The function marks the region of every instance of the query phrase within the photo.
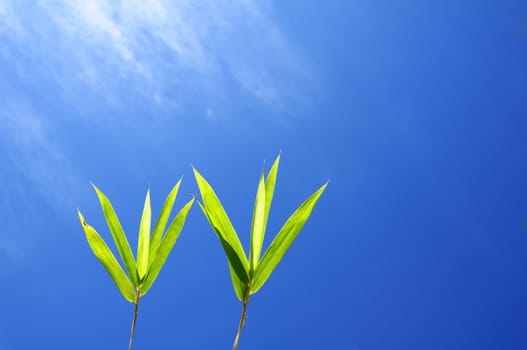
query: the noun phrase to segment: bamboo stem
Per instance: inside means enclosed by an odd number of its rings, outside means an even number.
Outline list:
[[[128,350],[131,350],[133,342],[133,338],[134,338],[136,324],[137,318],[138,310],[140,299],[140,291],[141,290],[137,289],[136,299],[134,303],[134,314],[132,324],[131,333],[130,337]]]
[[[233,350],[237,350],[241,332],[246,320],[246,312],[250,296],[250,286],[249,284],[246,288],[246,294],[244,298],[243,303],[242,311],[240,320],[236,337],[234,343]]]

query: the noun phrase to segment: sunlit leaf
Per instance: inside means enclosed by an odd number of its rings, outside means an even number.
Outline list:
[[[118,251],[125,266],[129,276],[134,286],[138,286],[138,281],[135,260],[131,249],[118,218],[109,200],[102,191],[99,190],[96,186],[92,184],[97,194],[107,223],[118,250]]]
[[[146,294],[156,279],[160,271],[165,263],[181,232],[185,223],[187,215],[194,201],[193,197],[179,212],[170,225],[159,246],[147,276],[144,282],[141,286],[141,293],[142,295]]]
[[[255,270],[258,264],[260,257],[265,232],[264,231],[265,212],[266,204],[266,193],[264,175],[262,172],[259,183],[253,212],[253,217],[251,231],[250,260],[250,270],[251,272]]]
[[[182,180],[180,179],[172,189],[165,201],[153,232],[150,243],[149,261],[149,265],[151,265],[155,257],[168,221],[176,198]]]
[[[89,226],[86,222],[80,211],[77,212],[87,240],[94,254],[106,269],[122,294],[129,302],[135,302],[135,294],[133,286],[131,282],[104,241],[93,227]]]
[[[228,264],[232,283],[235,291],[236,297],[242,302],[246,293],[246,289],[248,286],[248,282],[243,282],[238,276],[236,272],[233,268],[229,260],[228,259]]]
[[[312,211],[318,200],[324,191],[328,183],[326,183],[306,200],[290,217],[286,222],[268,248],[261,260],[252,281],[251,293],[256,293],[262,287],[283,257],[286,252],[295,239],[310,216]]]
[[[235,271],[241,281],[248,282],[248,261],[238,236],[219,200],[212,188],[208,183],[199,173],[195,168],[194,173],[201,195],[203,202],[200,206],[220,240],[234,271]]]
[[[139,234],[137,254],[137,269],[138,275],[140,282],[144,277],[148,271],[149,251],[150,240],[151,220],[151,213],[150,194],[150,190],[148,190],[146,195],[143,212],[140,225]]]
[[[265,232],[267,223],[271,205],[274,193],[276,181],[277,174],[280,158],[280,153],[276,159],[270,171],[269,172],[265,182],[265,212],[263,228],[265,234]]]
[[[234,287],[238,295],[239,289],[238,291],[239,285],[234,281],[240,280],[243,284],[247,284],[249,281],[249,276],[247,266],[248,264],[244,252],[242,257],[238,254],[230,244],[224,237],[220,230],[214,223],[209,215],[209,211],[203,204],[198,201],[200,207],[207,218],[211,226],[219,239],[226,254],[229,264],[231,274],[235,274],[237,278],[232,278]]]

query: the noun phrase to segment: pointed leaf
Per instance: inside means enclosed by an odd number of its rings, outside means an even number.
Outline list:
[[[249,281],[249,276],[247,266],[248,265],[245,256],[241,257],[237,254],[233,248],[224,238],[219,228],[215,226],[207,209],[203,204],[198,201],[200,207],[207,218],[216,235],[219,239],[226,254],[228,261],[231,274],[234,273],[236,278],[232,277],[234,289],[238,295],[239,289],[238,291],[239,286],[234,282],[240,280],[243,284],[247,284]]]
[[[265,212],[263,228],[265,234],[265,232],[267,223],[271,205],[274,193],[276,181],[277,174],[280,158],[280,153],[276,159],[271,169],[268,174],[265,184],[265,197],[266,201],[265,206]]]
[[[148,190],[146,195],[143,212],[140,225],[139,234],[137,256],[137,271],[140,282],[144,277],[148,270],[149,253],[151,222],[151,213],[150,194],[150,190]]]
[[[149,266],[151,265],[155,257],[165,230],[168,221],[182,180],[180,179],[172,189],[166,199],[164,203],[151,238],[150,244],[149,261]]]
[[[94,228],[88,225],[85,220],[80,211],[77,212],[87,240],[94,254],[102,264],[108,272],[116,285],[127,301],[134,302],[135,298],[135,292],[132,284],[119,264],[109,248]]]
[[[253,252],[253,245],[251,245],[250,261],[251,263],[251,272],[253,275],[255,271],[260,260],[261,252],[262,247],[266,231],[267,222],[274,193],[279,162],[280,158],[280,153],[276,159],[271,169],[265,182],[265,202],[263,210],[263,218],[261,226],[261,236],[258,242],[258,245],[254,245],[255,249]],[[253,215],[253,226],[256,216],[256,202],[255,204],[255,211]],[[253,244],[254,232],[255,231],[251,230],[252,237],[251,244]],[[260,192],[260,184],[258,190]],[[257,200],[258,202],[258,195]]]
[[[262,172],[259,183],[253,212],[253,218],[251,232],[250,261],[250,272],[255,271],[259,261],[265,232],[264,231],[265,212],[266,204],[266,193],[264,175]]]
[[[231,277],[231,280],[235,291],[236,297],[237,297],[239,301],[243,301],[246,293],[247,283],[242,281],[234,270],[230,262],[228,260],[229,269]]]
[[[129,276],[134,286],[138,285],[136,266],[134,257],[131,249],[118,218],[109,200],[102,191],[99,190],[96,186],[92,184],[97,194],[107,223],[122,260],[125,266]]]
[[[262,258],[254,276],[252,286],[251,293],[255,293],[262,287],[283,257],[286,252],[297,236],[310,216],[313,209],[318,200],[324,191],[328,183],[326,183],[306,200],[289,218],[279,232],[271,244]]]
[[[170,225],[160,244],[147,276],[144,282],[141,286],[141,293],[142,295],[146,294],[156,279],[161,269],[165,263],[174,245],[182,230],[186,220],[187,215],[195,199],[193,197],[179,212]]]
[[[203,202],[202,208],[210,223],[216,232],[233,267],[241,280],[247,283],[248,279],[248,261],[238,236],[218,198],[212,188],[204,178],[199,173],[195,168],[194,173],[201,195]]]

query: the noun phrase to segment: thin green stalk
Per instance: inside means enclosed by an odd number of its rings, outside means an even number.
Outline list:
[[[128,350],[131,350],[133,342],[135,331],[137,317],[139,304],[140,300],[140,292],[139,288],[137,289],[136,298],[134,304],[134,313],[131,331]]]
[[[246,321],[246,312],[250,296],[250,284],[246,289],[246,294],[243,301],[242,313],[241,316],[238,329],[233,348],[233,350],[237,350],[240,337],[242,329]]]

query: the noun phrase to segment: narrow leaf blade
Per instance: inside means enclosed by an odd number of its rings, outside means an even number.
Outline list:
[[[150,240],[151,220],[151,211],[150,194],[150,190],[148,190],[146,196],[140,225],[139,234],[137,254],[137,269],[138,275],[140,282],[144,277],[148,271],[149,251]]]
[[[233,268],[237,269],[237,260],[242,266],[244,271],[238,270],[238,273],[248,275],[248,263],[247,258],[238,236],[218,198],[210,185],[199,173],[195,168],[194,170],[194,175],[200,191],[203,202],[203,207],[206,208],[205,213],[211,225],[214,229],[220,239],[225,250],[229,258],[235,255],[237,259],[232,260]],[[228,252],[228,250],[232,250],[233,255]],[[244,280],[245,275],[239,277]]]
[[[103,192],[99,190],[96,186],[92,184],[97,194],[107,223],[122,260],[125,266],[129,276],[134,286],[138,285],[137,273],[135,260],[131,249],[118,218],[109,200]]]
[[[77,212],[87,240],[94,254],[108,272],[121,293],[127,301],[134,302],[135,298],[135,294],[133,286],[131,282],[104,241],[93,227],[89,226],[86,222],[80,211]]]
[[[149,262],[149,266],[151,265],[155,257],[165,230],[168,221],[182,180],[180,179],[172,189],[165,201],[153,232],[150,243]]]
[[[263,228],[265,232],[269,214],[272,201],[274,194],[278,169],[280,158],[280,153],[276,159],[271,169],[268,174],[267,178],[265,182],[265,212]]]
[[[198,201],[198,203],[204,214],[207,218],[216,235],[220,241],[225,252],[228,260],[231,276],[234,272],[236,278],[232,277],[233,283],[236,293],[238,293],[238,286],[235,281],[239,280],[245,284],[249,283],[249,277],[247,267],[247,260],[241,260],[246,257],[241,257],[237,254],[233,248],[224,238],[221,233],[219,228],[215,226],[206,207]]]
[[[246,294],[246,289],[248,284],[247,282],[243,282],[238,276],[236,272],[229,261],[228,260],[229,269],[231,277],[231,280],[235,291],[236,297],[237,297],[239,301],[243,301]]]
[[[256,293],[265,283],[297,236],[310,216],[313,209],[322,194],[327,186],[327,182],[314,193],[290,216],[273,241],[262,258],[254,276],[252,286],[251,293]]]
[[[259,183],[253,212],[253,218],[251,232],[250,259],[250,272],[255,271],[259,261],[265,233],[264,230],[265,213],[266,201],[266,193],[264,175],[262,172]]]
[[[142,295],[146,294],[156,279],[165,263],[177,240],[184,226],[187,215],[194,202],[194,197],[179,211],[174,220],[173,220],[161,242],[150,267],[147,277],[142,285],[140,290]]]

